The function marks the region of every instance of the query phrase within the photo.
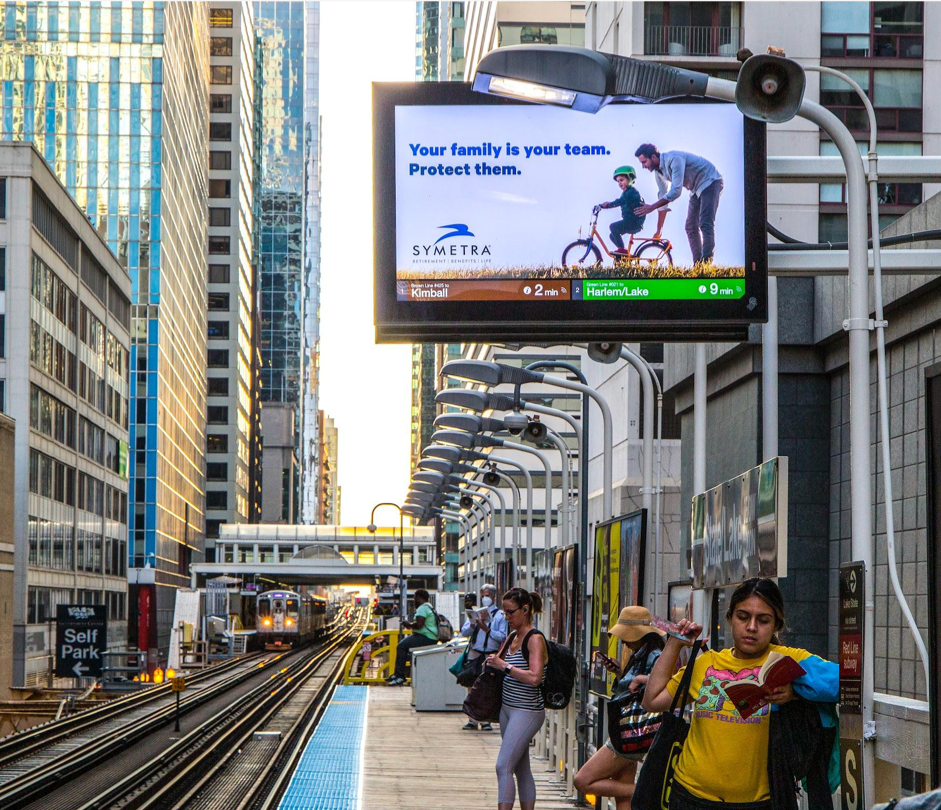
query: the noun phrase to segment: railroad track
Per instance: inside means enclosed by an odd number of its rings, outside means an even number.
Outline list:
[[[156,760],[143,764],[94,799],[79,806],[76,810],[154,810],[171,807],[177,810],[204,810],[222,807],[244,810],[264,802],[272,784],[279,787],[288,772],[285,766],[294,760],[328,704],[345,658],[348,643],[364,626],[359,622],[306,659],[293,662],[271,677],[276,682],[261,684],[235,702],[225,717],[211,718],[177,741]]]
[[[150,735],[171,723],[175,714],[175,702],[170,700],[168,684],[131,697],[149,698],[136,702],[123,698],[106,705],[36,729],[36,733],[25,732],[3,741],[0,763],[0,807],[9,810],[25,807],[43,797],[43,801],[35,806],[73,809],[79,805],[80,794],[55,804],[46,800],[55,791],[99,765],[109,758],[117,765],[125,760],[133,765],[135,758],[127,752]],[[181,714],[192,712],[218,699],[225,693],[259,676],[259,669],[272,672],[261,685],[252,687],[247,694],[256,694],[260,689],[270,689],[272,679],[281,682],[283,676],[305,662],[318,657],[324,649],[332,649],[335,642],[329,642],[316,652],[304,649],[277,654],[258,655],[247,667],[245,657],[223,667],[214,667],[187,678],[188,688],[195,683],[198,688],[185,694],[181,702]],[[231,708],[241,705],[245,694],[231,703]],[[15,753],[9,743],[25,743]]]
[[[9,781],[23,771],[23,767],[16,767],[15,763],[23,761],[54,745],[117,719],[134,721],[142,719],[149,711],[148,707],[158,702],[168,700],[171,694],[169,682],[98,705],[65,718],[50,721],[0,739],[0,785]],[[264,654],[259,653],[221,663],[187,676],[187,683],[194,686],[211,685],[228,679],[230,671],[245,668],[246,664],[265,658]]]

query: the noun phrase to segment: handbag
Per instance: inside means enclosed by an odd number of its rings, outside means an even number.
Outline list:
[[[636,782],[635,791],[631,800],[631,810],[669,810],[671,789],[676,765],[689,731],[689,725],[683,716],[683,707],[690,688],[695,661],[702,644],[698,639],[694,645],[681,682],[674,696],[669,710],[661,714],[659,728],[649,748]]]
[[[453,665],[449,666],[449,672],[456,677],[458,678],[467,661],[468,650],[466,647]]]
[[[480,723],[488,723],[499,722],[499,717],[502,706],[502,688],[505,672],[484,665],[481,673],[474,682],[463,704],[463,711],[473,721]],[[499,652],[499,657],[503,658],[508,647],[516,633],[509,636]],[[480,660],[485,658],[481,655]]]
[[[636,693],[625,692],[609,700],[607,706],[609,740],[615,751],[623,755],[643,754],[650,748],[661,725],[661,712],[646,712],[642,706],[643,689]]]
[[[466,688],[471,688],[482,672],[486,655],[482,653],[475,658],[464,661],[464,665],[460,671],[456,674],[457,683]]]

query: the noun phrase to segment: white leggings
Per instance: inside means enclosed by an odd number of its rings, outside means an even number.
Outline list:
[[[514,804],[517,785],[521,802],[534,802],[536,798],[535,782],[531,772],[529,756],[529,745],[545,720],[545,710],[533,711],[508,707],[504,705],[500,713],[500,727],[502,742],[496,763],[496,769],[498,780],[499,803]],[[514,782],[514,773],[516,778],[516,786]]]

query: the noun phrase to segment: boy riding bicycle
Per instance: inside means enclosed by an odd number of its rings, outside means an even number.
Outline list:
[[[636,179],[636,173],[632,166],[620,166],[614,172],[613,177],[622,191],[622,195],[615,200],[601,203],[593,208],[593,213],[597,214],[599,210],[620,207],[622,219],[610,224],[610,236],[616,247],[612,254],[623,256],[630,256],[630,252],[624,247],[623,234],[637,234],[642,228],[645,221],[645,215],[638,215],[634,213],[636,208],[644,204],[641,196],[633,185]]]

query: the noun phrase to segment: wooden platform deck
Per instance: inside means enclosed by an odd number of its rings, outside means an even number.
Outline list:
[[[362,805],[365,810],[489,810],[497,808],[497,782],[494,767],[501,740],[497,725],[492,732],[466,731],[460,730],[467,718],[459,712],[416,712],[410,704],[411,690],[405,687],[370,686],[367,714]],[[532,766],[537,788],[536,810],[573,810],[576,806],[564,794],[564,786],[547,767],[547,762],[532,757]]]

